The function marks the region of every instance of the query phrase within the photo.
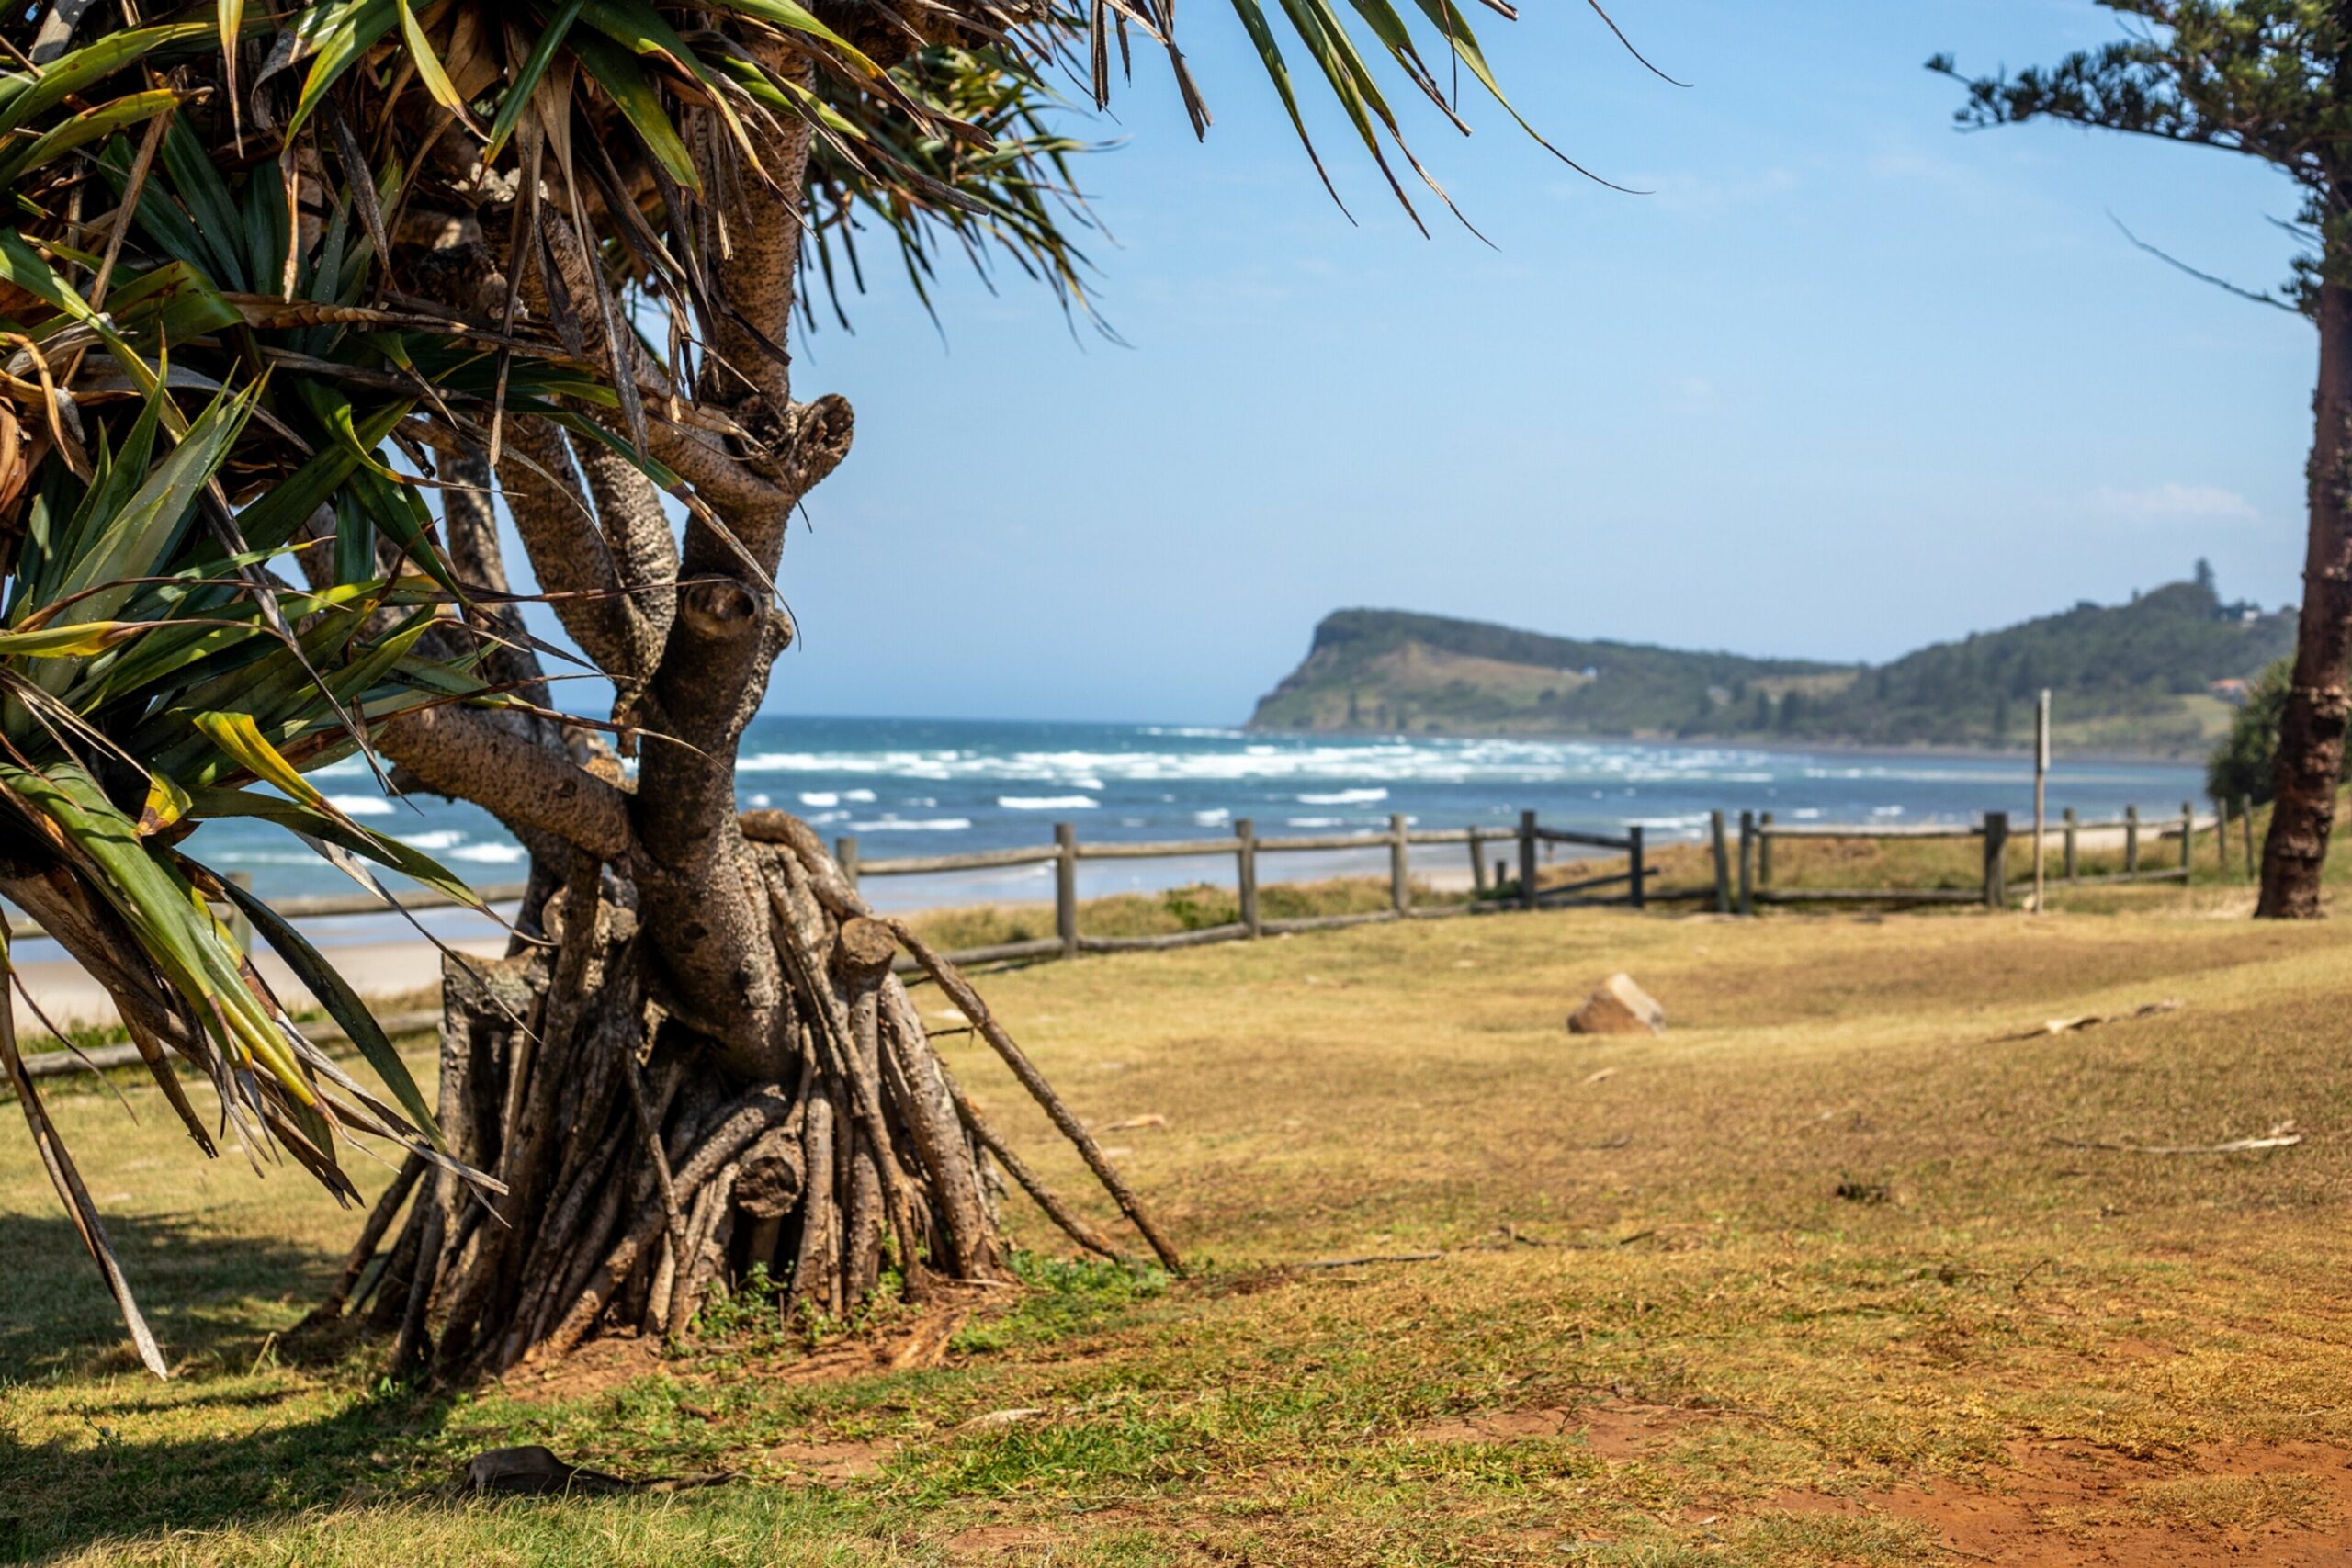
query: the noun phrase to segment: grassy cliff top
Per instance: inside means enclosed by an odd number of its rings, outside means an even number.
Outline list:
[[[2226,725],[2231,696],[2215,683],[2248,678],[2293,647],[2294,615],[2222,603],[2207,581],[2174,582],[2112,606],[2090,604],[1995,631],[1923,648],[1881,666],[1768,659],[1600,639],[1567,638],[1465,620],[1394,610],[1342,609],[1318,624],[1306,659],[1257,705],[1252,728],[1380,733],[1611,735],[1649,738],[1726,738],[1897,745],[2015,746],[2029,739],[2035,693],[2052,689],[2062,738],[2070,744],[2172,756],[2198,752]]]

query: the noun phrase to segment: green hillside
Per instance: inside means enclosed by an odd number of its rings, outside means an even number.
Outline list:
[[[2029,740],[2035,692],[2053,690],[2060,738],[2071,745],[2166,755],[2199,753],[2226,725],[2231,704],[2212,688],[2215,681],[2247,679],[2294,645],[2294,615],[2220,602],[2207,573],[2113,606],[2093,604],[1916,651],[1882,666],[1839,665],[1552,637],[1489,625],[1396,611],[1342,610],[1318,625],[1307,659],[1259,704],[1250,728],[1283,731],[1763,739],[1891,745],[2016,746]]]

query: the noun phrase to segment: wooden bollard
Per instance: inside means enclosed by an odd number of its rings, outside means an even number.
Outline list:
[[[1754,915],[1754,874],[1756,849],[1756,821],[1753,810],[1742,810],[1739,819],[1737,885],[1737,913],[1744,918]]]
[[[1075,957],[1079,952],[1077,894],[1078,856],[1074,824],[1065,822],[1055,825],[1055,836],[1057,852],[1056,865],[1057,932],[1065,957]]]
[[[1716,913],[1729,915],[1733,908],[1725,816],[1721,809],[1710,811],[1710,831],[1715,890]]]
[[[1531,809],[1521,812],[1518,842],[1520,874],[1519,902],[1524,911],[1537,908],[1537,815]]]
[[[1246,928],[1250,938],[1256,939],[1263,935],[1260,909],[1257,846],[1253,819],[1242,818],[1233,823],[1238,842],[1237,854],[1238,886],[1240,921]]]
[[[859,840],[854,835],[843,835],[835,840],[835,858],[842,874],[851,888],[857,888],[859,877]]]
[[[1468,850],[1473,879],[1474,895],[1485,895],[1489,889],[1485,861],[1483,837],[1476,828],[1468,831]]]
[[[2007,891],[2006,857],[2009,829],[2008,815],[2002,812],[1989,812],[1984,815],[1983,827],[1984,858],[1984,902],[1986,908],[2005,908]]]

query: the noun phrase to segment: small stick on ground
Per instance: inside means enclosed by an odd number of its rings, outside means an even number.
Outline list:
[[[1441,1250],[1404,1254],[1376,1255],[1306,1261],[1292,1266],[1299,1269],[1336,1269],[1380,1264],[1398,1264],[1439,1260],[1447,1255]]]
[[[2161,1156],[2195,1156],[2251,1152],[2289,1147],[2302,1144],[2305,1136],[2291,1121],[2277,1124],[2267,1135],[2243,1138],[2208,1145],[2178,1146],[2149,1146],[2108,1142],[2050,1138],[2049,1143],[2059,1147]]]

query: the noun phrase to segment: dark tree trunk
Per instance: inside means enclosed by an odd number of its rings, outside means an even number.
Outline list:
[[[2320,348],[2313,446],[2308,471],[2309,533],[2298,644],[2292,679],[2281,716],[2274,809],[2266,842],[2258,917],[2308,919],[2321,915],[2321,880],[2343,767],[2347,713],[2352,707],[2346,686],[2347,654],[2352,654],[2352,287],[2332,276],[2350,258],[2331,256],[2331,278],[2321,286],[2318,309]]]

